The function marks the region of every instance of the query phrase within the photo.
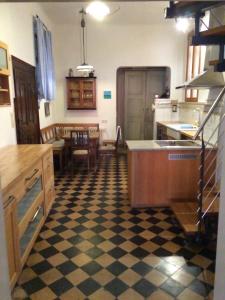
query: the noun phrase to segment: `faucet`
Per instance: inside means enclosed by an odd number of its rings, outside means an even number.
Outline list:
[[[197,109],[194,109],[195,114],[197,112],[198,113],[198,117],[195,121],[195,123],[194,121],[195,125],[199,127],[201,123],[201,112],[199,108],[195,108]]]

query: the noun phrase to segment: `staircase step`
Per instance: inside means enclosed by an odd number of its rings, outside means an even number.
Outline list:
[[[176,202],[171,205],[171,208],[175,215],[177,219],[184,231],[187,235],[195,234],[198,230],[197,221],[197,203],[195,202]]]
[[[204,199],[203,197],[203,204],[202,211],[205,212],[208,208],[212,201],[214,200],[213,204],[212,204],[207,212],[209,214],[217,214],[219,211],[219,197],[217,197],[214,201],[215,195],[216,194],[213,194]]]
[[[205,31],[201,31],[201,36],[225,36],[225,25],[221,26],[209,29]]]
[[[197,214],[194,214],[182,213],[180,214],[176,214],[176,217],[178,221],[182,227],[184,231],[187,235],[191,235],[196,233],[198,231],[197,220]]]

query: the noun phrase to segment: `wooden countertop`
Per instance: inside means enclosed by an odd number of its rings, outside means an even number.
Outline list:
[[[13,145],[0,148],[0,174],[1,186],[2,192],[11,184],[30,167],[35,163],[41,158],[42,158],[44,154],[52,148],[52,145],[47,144],[36,145]]]

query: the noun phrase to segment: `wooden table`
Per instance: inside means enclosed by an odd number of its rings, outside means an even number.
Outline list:
[[[95,131],[93,132],[89,132],[89,136],[90,142],[91,151],[94,157],[94,163],[96,166],[96,160],[98,157],[99,140],[100,136],[100,132],[99,131]],[[62,140],[63,138],[65,142],[65,148],[67,152],[67,154],[70,153],[70,142],[71,136],[70,131],[73,129],[69,130],[68,131],[68,132],[62,136]]]

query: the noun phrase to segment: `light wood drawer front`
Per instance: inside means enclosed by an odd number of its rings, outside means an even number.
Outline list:
[[[24,179],[24,183],[26,191],[29,191],[31,188],[33,184],[42,173],[42,164],[41,160],[36,164],[25,174]]]
[[[32,205],[27,212],[25,216],[22,220],[18,225],[19,233],[19,237],[21,237],[31,221],[33,217],[34,216],[37,209],[37,208],[41,205],[39,204],[44,202],[44,192],[42,191],[36,199]]]
[[[22,181],[19,181],[12,187],[8,189],[4,192],[3,193],[3,205],[5,209],[11,202],[13,202],[15,199],[17,202],[21,200],[25,193],[25,189],[24,185]]]
[[[45,169],[49,164],[53,164],[53,155],[52,151],[49,151],[43,158],[43,163]]]
[[[51,208],[53,202],[55,198],[55,192],[54,181],[50,181],[52,182],[49,182],[45,189],[45,210],[46,216],[48,215],[49,211]]]

